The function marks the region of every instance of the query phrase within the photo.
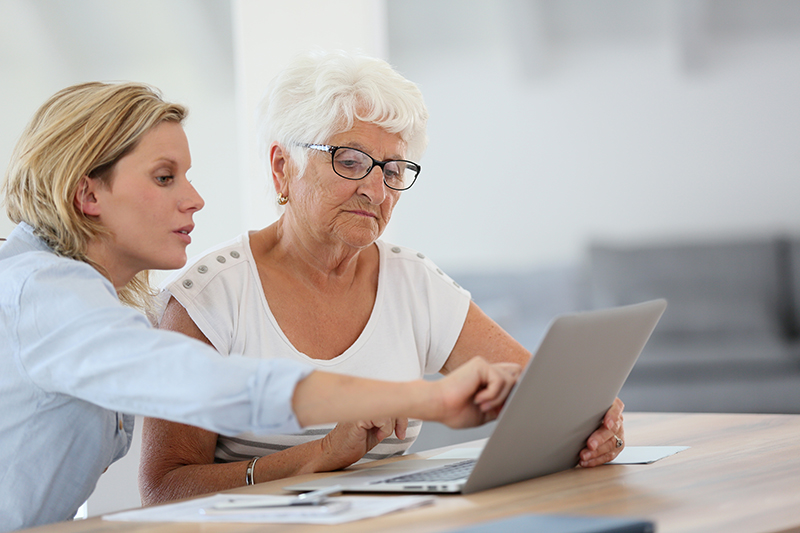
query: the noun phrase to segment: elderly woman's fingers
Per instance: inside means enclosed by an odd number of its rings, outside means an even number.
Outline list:
[[[406,437],[408,425],[408,418],[400,418],[395,420],[394,428],[394,432],[396,436],[399,440],[404,440]]]
[[[603,421],[603,425],[591,435],[587,440],[587,449],[591,450],[595,450],[618,434],[623,431],[623,417],[622,412],[625,406],[620,399],[616,398],[614,402],[605,415]]]
[[[373,432],[376,441],[376,444],[382,441],[393,434],[395,430],[396,420],[394,419],[385,419],[377,422],[374,427],[378,430]]]
[[[600,465],[615,459],[624,448],[625,442],[624,429],[622,428],[615,433],[610,432],[607,428],[601,428],[590,437],[590,444],[594,439],[597,434],[610,435],[606,440],[599,436],[596,439],[602,441],[596,446],[591,448],[587,446],[580,454],[580,465],[583,467],[590,467]]]
[[[373,445],[379,443],[394,433],[398,423],[401,419],[386,418],[386,419],[367,420],[358,422],[355,424],[362,432],[363,436],[374,441]]]
[[[588,438],[586,447],[580,454],[580,466],[588,467],[600,465],[612,460],[621,452],[625,444],[624,436],[623,417],[624,403],[617,397],[612,405],[604,416],[603,425]]]
[[[586,448],[590,450],[597,450],[602,446],[612,440],[614,437],[620,430],[615,429],[615,430],[610,429],[605,426],[602,426],[591,434],[587,441]]]
[[[609,452],[607,453],[593,457],[587,460],[582,459],[580,462],[580,466],[584,468],[589,468],[603,465],[615,459],[619,452]]]
[[[622,426],[623,420],[624,403],[618,398],[616,398],[604,417],[604,425],[612,431],[619,431]]]

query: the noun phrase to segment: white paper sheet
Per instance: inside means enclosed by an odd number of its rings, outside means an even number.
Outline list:
[[[626,446],[617,457],[617,458],[606,464],[650,464],[689,448],[688,446]]]
[[[688,446],[626,446],[616,459],[606,464],[649,464],[689,448]],[[459,447],[437,455],[430,457],[430,459],[475,459],[479,457],[482,447]]]
[[[429,496],[340,496],[329,498],[326,502],[333,502],[331,506],[299,506],[228,511],[224,513],[208,512],[216,504],[232,500],[253,501],[259,500],[269,502],[286,500],[286,496],[216,494],[211,496],[178,503],[144,508],[116,513],[102,516],[103,520],[130,522],[227,522],[337,524],[373,517],[404,509],[408,509],[433,503],[435,499]]]

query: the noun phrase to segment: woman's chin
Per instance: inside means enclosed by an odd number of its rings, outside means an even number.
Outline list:
[[[157,266],[151,267],[150,270],[165,270],[163,271],[176,270],[181,268],[186,265],[187,260],[187,256],[185,252],[179,255],[177,254],[173,257],[160,261]]]
[[[365,248],[371,245],[380,237],[380,233],[373,230],[352,230],[341,236],[341,240],[348,245],[354,248]]]

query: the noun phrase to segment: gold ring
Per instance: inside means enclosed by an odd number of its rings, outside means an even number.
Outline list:
[[[614,434],[614,438],[616,439],[616,448],[619,448],[623,446],[623,444],[624,444],[622,439],[615,435]]]

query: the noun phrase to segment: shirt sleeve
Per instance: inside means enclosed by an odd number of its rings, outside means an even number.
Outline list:
[[[459,337],[465,322],[471,298],[470,293],[453,280],[426,255],[408,248],[378,241],[386,268],[382,280],[390,292],[386,304],[398,314],[394,318],[399,322],[405,319],[413,322],[412,330],[422,369],[426,375],[439,372],[449,357]]]
[[[252,268],[249,251],[245,243],[248,235],[241,235],[236,238],[217,246],[195,258],[191,259],[184,268],[165,279],[159,299],[165,307],[172,297],[184,308],[192,320],[218,352],[226,356],[236,352],[233,347],[234,334],[247,318],[241,315],[248,313],[251,304],[248,300],[254,292]],[[262,291],[259,284],[257,291],[260,296]]]
[[[450,355],[459,337],[465,322],[471,299],[470,293],[464,289],[434,265],[426,269],[428,280],[426,287],[427,293],[427,302],[430,315],[430,326],[431,336],[429,350],[424,370],[426,374],[430,374],[440,372]]]
[[[209,346],[177,333],[153,329],[142,314],[119,303],[113,287],[90,266],[75,262],[48,266],[31,273],[21,292],[22,305],[16,330],[20,365],[24,375],[45,392],[69,395],[111,410],[156,417],[197,426],[222,434],[231,435],[248,431],[259,434],[298,431],[300,427],[290,405],[296,384],[313,370],[309,367],[284,359],[258,359],[235,356],[223,359]]]

